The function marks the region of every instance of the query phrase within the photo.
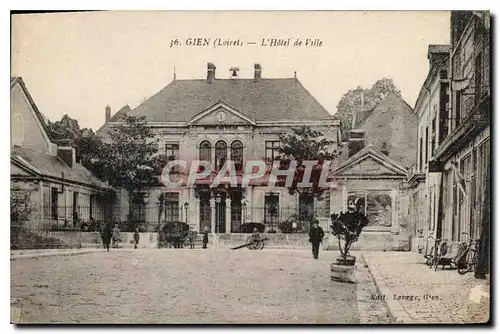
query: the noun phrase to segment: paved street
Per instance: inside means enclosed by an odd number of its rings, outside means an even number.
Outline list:
[[[389,321],[383,302],[371,301],[369,296],[376,291],[366,268],[360,263],[358,273],[358,284],[332,282],[329,276],[330,264],[333,252],[321,253],[319,260],[313,260],[307,250],[274,250],[252,251],[245,249],[236,251],[224,250],[155,250],[141,249],[91,253],[80,255],[43,257],[36,259],[19,259],[11,262],[11,318],[12,322],[45,323],[263,323],[336,323],[385,322]]]
[[[463,276],[458,274],[457,270],[441,269],[441,267],[436,271],[423,264],[424,260],[421,254],[410,252],[364,252],[363,255],[376,281],[381,293],[375,295],[386,299],[396,322],[407,323],[443,323],[447,324],[466,323],[483,323],[488,321],[490,302],[489,298],[490,290],[489,280],[483,280],[475,279],[473,273],[469,273]]]

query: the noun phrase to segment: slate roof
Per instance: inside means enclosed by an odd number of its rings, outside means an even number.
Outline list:
[[[109,121],[111,122],[115,122],[117,121],[126,114],[127,114],[132,110],[129,105],[125,105],[120,109],[111,117]]]
[[[366,145],[370,144],[377,149],[381,149],[384,142],[386,144],[391,158],[403,166],[408,167],[416,162],[418,116],[413,111],[411,107],[400,97],[390,92],[385,98],[365,119],[358,128],[365,131]]]
[[[112,190],[108,185],[101,181],[82,165],[78,163],[73,164],[72,169],[59,158],[30,148],[15,146],[11,148],[11,159],[12,159],[26,168],[42,176],[55,177],[53,178],[61,179],[63,172],[65,181],[71,181],[76,183]]]
[[[303,86],[296,78],[276,79],[267,79],[263,78],[259,80],[249,79],[216,79],[209,83],[204,79],[188,80],[176,80],[172,82],[156,94],[131,111],[130,116],[145,116],[147,121],[154,122],[176,121],[181,122],[186,121],[195,115],[221,101],[231,106],[248,117],[258,121],[289,120],[316,120],[335,119]]]

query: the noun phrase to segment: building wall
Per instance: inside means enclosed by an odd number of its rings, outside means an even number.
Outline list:
[[[487,177],[487,169],[490,162],[490,128],[488,127],[472,140],[463,148],[448,160],[444,163],[444,168],[449,176],[448,182],[444,182],[443,196],[444,216],[442,228],[443,239],[454,241],[468,241],[467,237],[479,238],[481,219],[484,212],[485,206],[490,204],[484,202],[484,192],[487,187],[487,183],[491,182]],[[460,171],[466,178],[466,190],[467,194],[463,194],[457,184],[452,171],[452,162],[457,163],[460,167]],[[462,234],[463,232],[468,233],[468,236]]]
[[[30,148],[49,153],[53,148],[54,144],[50,143],[38,119],[33,114],[32,108],[23,90],[19,84],[18,84],[11,88],[11,146],[16,145]]]
[[[403,179],[384,179],[366,178],[364,179],[347,179],[339,180],[339,188],[333,192],[331,199],[333,212],[347,211],[350,196],[361,196],[365,192],[367,207],[366,214],[371,223],[363,230],[357,245],[358,249],[387,250],[409,250],[409,230],[410,226],[408,217],[409,205],[409,192],[399,189]],[[378,215],[381,219],[377,219],[379,223],[375,223],[375,220],[371,215],[369,195],[375,198],[379,195],[382,195],[390,200],[390,208],[385,207],[380,209],[386,210]]]

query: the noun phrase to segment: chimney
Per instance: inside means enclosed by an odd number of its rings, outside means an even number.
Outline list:
[[[69,146],[58,146],[57,149],[57,157],[58,157],[67,165],[71,168],[72,168],[76,161],[76,153],[74,148],[68,145]]]
[[[212,83],[213,80],[215,80],[215,72],[216,68],[214,64],[212,63],[207,63],[207,83]]]
[[[230,77],[231,79],[235,79],[239,77],[238,72],[239,72],[239,68],[237,67],[231,67],[230,70]]]
[[[350,132],[348,143],[348,157],[350,157],[354,155],[365,147],[365,130],[353,129]]]
[[[254,80],[257,81],[261,79],[262,77],[262,69],[260,64],[256,63],[255,65],[254,63]]]
[[[110,121],[111,115],[111,108],[108,104],[105,108],[105,123],[108,123]]]

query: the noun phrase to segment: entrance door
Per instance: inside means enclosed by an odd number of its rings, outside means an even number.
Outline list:
[[[211,213],[210,200],[210,196],[209,192],[200,192],[199,195],[200,200],[199,217],[200,227],[200,231],[202,234],[205,229],[212,230],[211,221]]]
[[[240,233],[241,229],[242,219],[242,188],[238,189],[231,189],[231,233]]]
[[[218,200],[216,198],[215,208],[216,212],[215,213],[215,232],[218,233],[226,233],[226,194],[224,193],[219,193],[220,197],[220,201],[221,202],[217,203]]]

